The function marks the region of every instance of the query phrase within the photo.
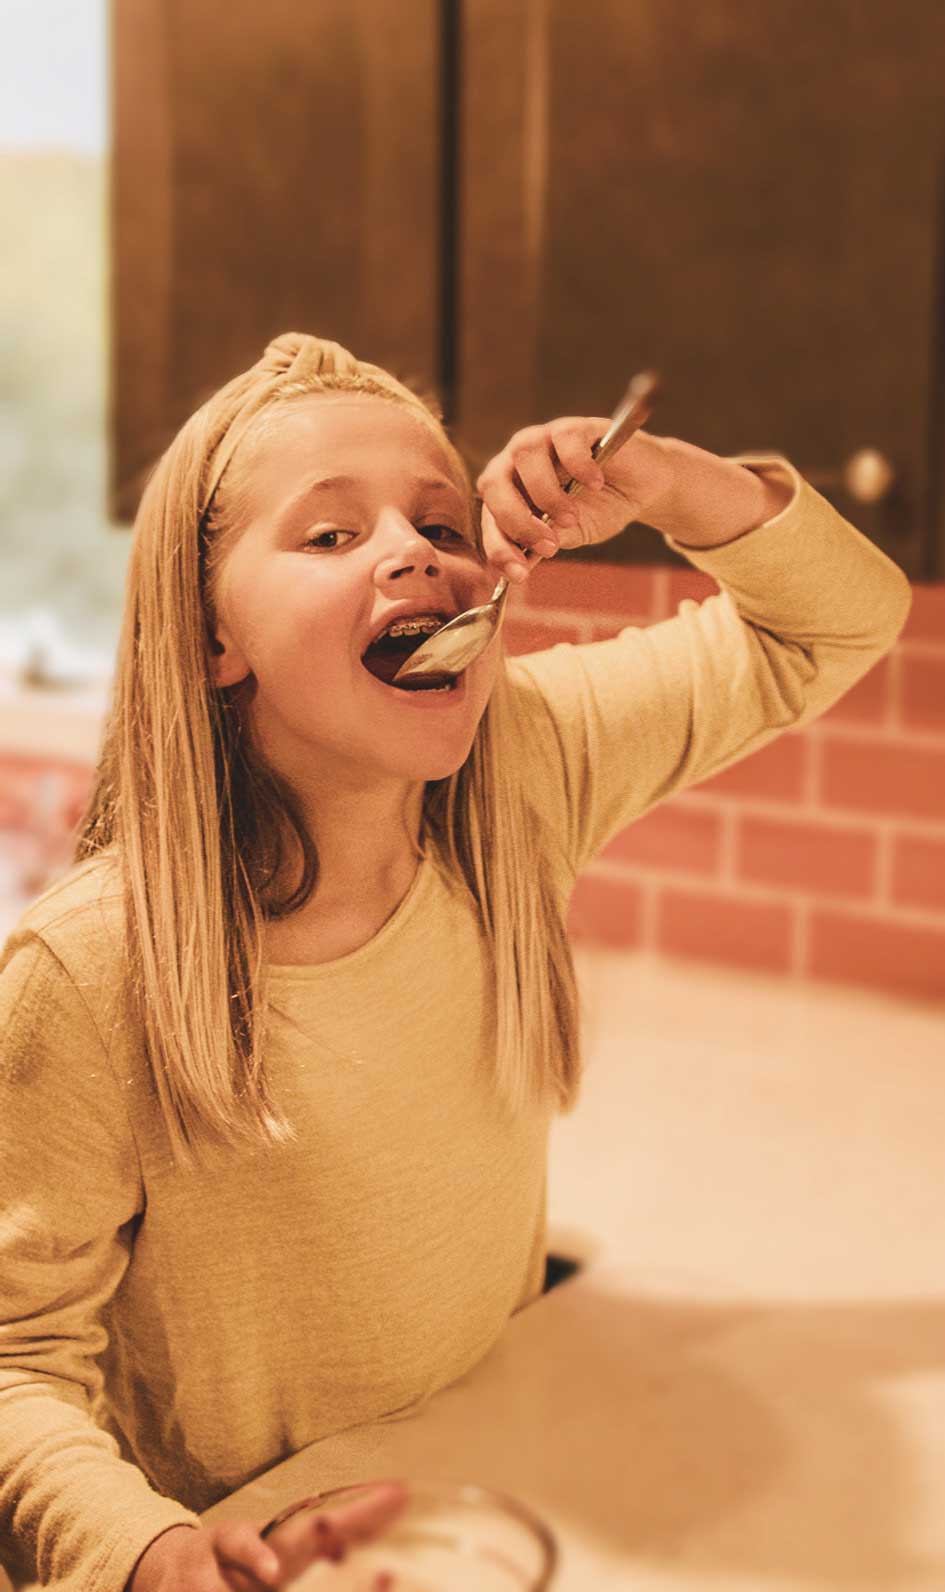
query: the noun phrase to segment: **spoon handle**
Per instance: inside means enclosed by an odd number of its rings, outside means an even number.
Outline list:
[[[613,415],[611,424],[606,433],[592,448],[592,456],[600,466],[621,448],[649,417],[662,388],[661,378],[656,372],[646,371],[637,374],[631,381],[624,396]],[[572,478],[563,488],[572,497],[584,488],[584,483]],[[547,512],[540,516],[547,524],[551,517]]]
[[[656,372],[648,371],[637,374],[631,381],[623,400],[614,414],[611,425],[604,437],[592,448],[592,455],[599,464],[617,452],[637,429],[641,427],[649,417],[661,392],[661,378]]]

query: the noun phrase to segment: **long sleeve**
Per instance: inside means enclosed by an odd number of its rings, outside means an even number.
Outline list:
[[[138,1467],[121,1457],[118,1440],[100,1424],[103,1379],[97,1361],[108,1343],[103,1317],[126,1272],[143,1201],[136,1149],[107,1052],[82,993],[43,941],[31,937],[10,956],[0,976],[0,1431],[0,1539],[9,1570],[64,1592],[119,1592],[147,1543],[172,1524],[199,1523],[198,1515],[154,1491]]]
[[[889,651],[905,623],[913,597],[908,579],[890,559],[850,524],[781,456],[742,454],[733,460],[756,470],[776,470],[794,488],[791,500],[775,518],[723,545],[700,550],[665,537],[671,547],[718,582],[721,591],[699,603],[685,598],[674,617],[644,628],[630,625],[608,640],[582,645],[560,643],[544,652],[509,659],[509,677],[518,689],[522,739],[531,761],[530,794],[558,831],[575,875],[622,829],[669,797],[719,772],[765,746],[782,733],[804,727],[830,707]]]

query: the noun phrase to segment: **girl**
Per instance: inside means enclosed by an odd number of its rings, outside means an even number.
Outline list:
[[[608,417],[567,418],[519,431],[479,477],[480,523],[468,475],[433,403],[331,342],[289,333],[192,415],[153,470],[137,516],[111,714],[73,868],[25,913],[1,956],[0,1500],[17,1570],[63,1592],[214,1592],[285,1584],[256,1521],[203,1529],[199,1512],[303,1446],[353,1425],[407,1416],[489,1353],[511,1316],[541,1295],[545,1263],[545,1162],[551,1118],[574,1105],[579,1081],[578,998],[564,919],[576,876],[616,833],[660,802],[822,714],[893,646],[912,601],[907,578],[779,457],[725,460],[680,441],[639,432],[601,471],[591,455]],[[597,642],[507,659],[497,636],[451,694],[410,693],[379,682],[361,660],[380,631],[403,614],[450,616],[488,599],[496,579],[549,536],[561,547],[603,541],[642,519],[722,588],[663,622]],[[371,1530],[398,1501],[382,1491],[340,1533]],[[562,488],[573,475],[590,489],[573,499]]]

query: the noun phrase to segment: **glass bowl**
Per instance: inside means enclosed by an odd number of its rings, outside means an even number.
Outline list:
[[[407,1504],[378,1536],[349,1546],[340,1563],[323,1558],[309,1565],[289,1583],[292,1592],[542,1592],[551,1585],[558,1562],[558,1547],[550,1528],[527,1505],[505,1494],[475,1484],[417,1481],[399,1478],[396,1483],[407,1490]],[[308,1513],[314,1517],[355,1499],[358,1493],[379,1484],[374,1482],[338,1488],[291,1506],[267,1525],[263,1534],[276,1544],[271,1536],[286,1519],[296,1524]]]

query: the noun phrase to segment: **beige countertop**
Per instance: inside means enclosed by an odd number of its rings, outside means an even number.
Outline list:
[[[550,1249],[581,1258],[584,1269],[514,1318],[487,1359],[413,1417],[358,1429],[311,1445],[208,1511],[205,1520],[272,1514],[299,1497],[348,1482],[395,1474],[478,1482],[521,1497],[549,1521],[563,1554],[555,1589],[732,1589],[865,1588],[914,1592],[945,1587],[945,1010],[936,1004],[577,947],[588,1068],[581,1103],[552,1132],[549,1199]]]

